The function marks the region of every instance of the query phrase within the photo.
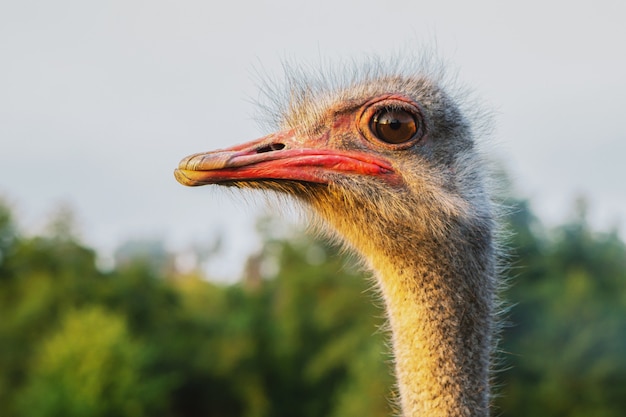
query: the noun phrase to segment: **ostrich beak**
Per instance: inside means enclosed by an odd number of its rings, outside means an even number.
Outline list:
[[[314,139],[303,140],[292,130],[272,134],[251,142],[226,149],[190,155],[183,159],[174,173],[177,181],[186,186],[195,186],[243,181],[285,180],[324,184],[330,184],[335,175],[365,175],[383,177],[393,182],[399,178],[388,161],[378,156],[363,152],[328,149],[327,133]]]

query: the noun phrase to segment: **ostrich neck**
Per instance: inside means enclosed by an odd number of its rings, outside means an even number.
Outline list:
[[[487,227],[462,227],[452,227],[447,235],[425,234],[421,231],[412,234],[403,227],[403,233],[394,233],[394,228],[389,228],[385,238],[370,239],[366,245],[359,245],[358,238],[354,242],[377,275],[379,287],[385,301],[391,331],[401,409],[404,417],[426,416],[431,417],[489,416],[489,373],[493,326],[494,272],[491,230]]]
[[[391,328],[401,406],[405,417],[424,416],[434,417],[469,416],[487,416],[489,397],[488,376],[491,339],[491,294],[484,290],[490,284],[477,282],[480,278],[479,271],[460,270],[450,271],[448,260],[432,259],[418,263],[416,259],[402,261],[395,258],[393,265],[387,262],[383,265],[373,262],[379,274],[379,284],[384,297]],[[482,290],[477,293],[475,285],[483,285]]]
[[[372,191],[367,187],[352,186],[351,190],[362,190],[347,197],[330,189],[312,202],[315,210],[331,229],[362,256],[376,276],[379,289],[384,300],[390,327],[402,417],[489,417],[489,376],[494,326],[493,322],[496,279],[494,232],[494,219],[490,203],[480,183],[470,184],[471,194],[449,193],[432,178],[427,181],[420,178],[406,182],[415,185],[399,197],[395,191]],[[478,176],[464,175],[469,180]]]
[[[492,325],[493,276],[489,250],[482,251],[471,246],[460,248],[448,242],[447,245],[434,245],[417,249],[417,253],[408,253],[404,256],[368,256],[372,267],[377,271],[379,285],[384,298],[391,328],[401,406],[404,417],[425,416],[433,417],[470,416],[489,416],[489,388],[488,383]]]

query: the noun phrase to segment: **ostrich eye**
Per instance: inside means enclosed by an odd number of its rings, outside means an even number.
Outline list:
[[[377,138],[385,142],[392,144],[400,144],[408,141],[414,137],[418,130],[418,123],[415,116],[411,113],[405,110],[397,109],[383,109],[375,114],[370,121],[370,128]]]

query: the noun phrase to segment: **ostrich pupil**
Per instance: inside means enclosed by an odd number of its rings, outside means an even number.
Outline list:
[[[379,140],[392,144],[400,144],[409,141],[414,137],[418,130],[418,126],[416,118],[413,114],[403,110],[395,110],[385,109],[377,114],[371,121],[371,128]]]

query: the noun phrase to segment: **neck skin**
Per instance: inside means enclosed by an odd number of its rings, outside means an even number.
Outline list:
[[[398,223],[375,223],[381,217],[377,214],[368,218],[366,212],[356,224],[368,226],[356,229],[346,216],[326,216],[327,220],[367,261],[371,269],[376,272],[377,282],[384,299],[391,329],[401,410],[404,417],[485,417],[489,415],[489,370],[493,328],[493,309],[495,288],[494,253],[490,223],[476,221],[474,225],[451,221],[443,228],[430,227],[419,221]],[[356,209],[352,217],[361,217]]]
[[[493,215],[490,204],[479,183],[469,187],[476,191],[465,196],[459,191],[448,192],[438,181],[438,177],[419,175],[406,181],[405,191],[383,189],[369,183],[350,185],[350,192],[334,192],[332,188],[319,190],[311,203],[316,212],[348,245],[361,254],[371,270],[375,272],[379,289],[384,299],[390,326],[401,410],[404,417],[489,417],[489,377],[496,283]]]
[[[459,270],[449,271],[449,259],[421,259],[396,259],[379,262],[374,258],[373,265],[377,269],[380,288],[385,300],[391,328],[402,414],[406,417],[423,416],[435,417],[470,416],[489,416],[489,390],[488,383],[489,359],[491,344],[491,291],[484,291],[490,286],[489,279],[481,279],[484,271]]]

